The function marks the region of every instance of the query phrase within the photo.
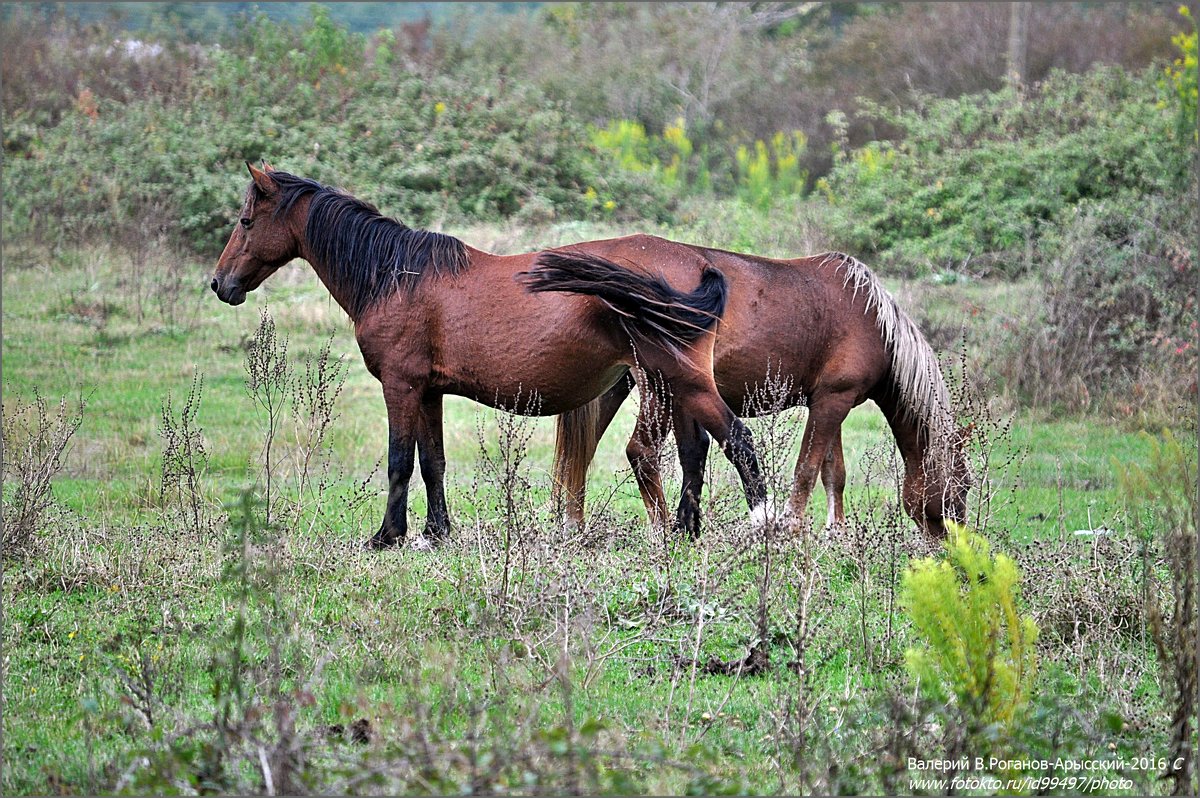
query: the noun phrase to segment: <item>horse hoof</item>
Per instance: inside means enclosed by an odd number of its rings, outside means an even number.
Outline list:
[[[827,522],[822,531],[824,539],[831,540],[837,540],[845,537],[849,530],[848,526],[844,521],[840,522],[836,521],[834,522]]]
[[[413,538],[409,546],[412,550],[426,552],[434,550],[440,543],[436,538],[432,538],[423,534]]]
[[[797,514],[790,509],[785,511],[781,520],[781,524],[786,531],[788,536],[795,540],[801,540],[807,534],[812,534],[814,525],[811,519],[802,514]]]
[[[446,544],[450,539],[450,531],[449,527],[443,528],[439,528],[426,526],[421,537],[425,538],[432,548],[439,548]]]
[[[750,510],[750,519],[752,528],[756,531],[760,531],[764,529],[769,525],[773,526],[777,524],[782,520],[781,516],[771,504],[769,501],[764,501]]]
[[[396,547],[402,540],[403,538],[386,536],[381,533],[377,533],[364,543],[364,549],[371,550],[380,551]]]

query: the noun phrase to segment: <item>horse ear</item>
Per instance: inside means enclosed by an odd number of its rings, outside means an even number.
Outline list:
[[[246,164],[255,185],[261,192],[267,195],[271,195],[275,193],[277,186],[274,180],[264,171],[258,169],[248,162]]]
[[[269,164],[264,158],[261,162],[263,171],[269,173],[275,171],[274,167]]]

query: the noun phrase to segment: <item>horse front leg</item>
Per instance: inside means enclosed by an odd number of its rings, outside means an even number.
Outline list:
[[[430,544],[435,545],[445,542],[450,534],[450,520],[445,495],[445,473],[446,461],[443,442],[442,395],[437,394],[424,399],[418,427],[417,446],[420,470],[426,488],[428,507],[424,535]]]
[[[840,453],[840,428],[853,405],[854,397],[851,393],[831,395],[812,401],[798,459],[791,493],[788,503],[787,512],[794,530],[810,521],[806,518],[808,501],[823,463],[830,465],[827,460],[835,440],[839,442],[838,448]]]
[[[389,428],[388,451],[388,493],[385,512],[380,528],[368,542],[368,548],[381,549],[402,544],[407,535],[407,519],[408,487],[414,468],[416,440],[420,404],[417,391],[409,383],[384,380],[384,396],[387,407]]]

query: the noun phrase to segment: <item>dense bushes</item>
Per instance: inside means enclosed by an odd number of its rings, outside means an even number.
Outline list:
[[[306,28],[279,27],[260,18],[236,41],[203,51],[184,97],[167,97],[157,91],[97,93],[84,86],[58,121],[48,120],[23,138],[6,140],[8,231],[54,237],[120,229],[152,206],[191,248],[209,253],[220,246],[246,180],[242,160],[264,158],[280,167],[344,186],[414,224],[466,217],[492,218],[517,214],[576,217],[607,212],[640,218],[663,218],[668,212],[666,190],[647,177],[625,172],[589,144],[585,125],[560,103],[547,100],[537,88],[478,70],[422,77],[390,58],[387,37],[373,43],[373,59],[366,59],[367,41],[339,29],[319,7]],[[76,49],[84,53],[104,39],[101,34],[77,32]]]
[[[998,90],[948,99],[924,98],[910,111],[868,106],[869,115],[901,133],[899,142],[874,142],[840,156],[831,174],[817,184],[830,203],[825,221],[837,245],[869,257],[883,270],[913,275],[934,272],[1012,277],[1035,273],[1038,286],[1016,317],[1001,320],[1001,335],[985,347],[993,370],[1024,404],[1084,411],[1102,406],[1116,415],[1153,423],[1177,417],[1181,397],[1195,394],[1195,215],[1195,33],[1175,37],[1181,56],[1172,66],[1131,73],[1117,67],[1096,67],[1082,75],[1056,72],[1035,86],[1006,85]]]
[[[1006,335],[990,349],[999,377],[1028,405],[1086,411],[1105,399],[1115,415],[1152,423],[1180,417],[1180,409],[1195,397],[1197,313],[1195,293],[1196,263],[1190,248],[1197,235],[1194,208],[1159,196],[1124,195],[1081,203],[1040,241],[1034,256],[1041,265],[1041,288],[1024,307],[1022,317],[1004,320]]]
[[[569,103],[602,128],[619,119],[637,122],[653,137],[682,119],[698,153],[705,148],[716,189],[724,172],[734,172],[737,146],[769,141],[778,132],[801,131],[809,144],[801,156],[800,169],[816,178],[830,169],[832,146],[842,135],[851,148],[901,135],[880,119],[859,117],[860,99],[910,108],[915,90],[936,98],[996,90],[1003,86],[1009,11],[1007,4],[942,3],[872,4],[676,4],[547,4],[537,17],[507,19],[496,29],[501,34],[468,44],[460,31],[449,46],[461,58],[487,59]],[[1030,13],[1026,82],[1042,81],[1054,68],[1081,73],[1097,62],[1137,69],[1172,53],[1171,35],[1182,28],[1171,7],[1055,3],[1034,5]],[[829,111],[837,111],[848,123],[842,131],[827,122]]]
[[[876,106],[871,112],[904,132],[899,144],[874,143],[842,159],[822,186],[832,206],[831,231],[850,251],[874,254],[882,266],[912,274],[934,269],[1017,275],[1029,269],[1031,248],[1044,232],[1066,221],[1078,203],[1124,197],[1175,195],[1186,178],[1190,143],[1177,136],[1173,111],[1162,105],[1155,77],[1150,71],[1134,76],[1116,68],[1097,68],[1083,75],[1057,73],[1026,92],[1011,84],[997,91],[946,100],[925,99],[915,110],[891,111]]]
[[[588,215],[664,219],[673,197],[695,192],[738,197],[765,209],[827,168],[831,142],[844,154],[868,138],[903,137],[899,145],[873,144],[838,169],[833,184],[862,183],[838,233],[854,251],[896,253],[907,269],[960,264],[967,256],[990,269],[1002,252],[1037,234],[1030,226],[1055,214],[1059,188],[1084,194],[1113,176],[1101,167],[1076,176],[1050,173],[1036,159],[1020,164],[1000,144],[1024,147],[1031,130],[1052,170],[1071,170],[1070,160],[1112,142],[1088,139],[1093,134],[1115,139],[1122,123],[1140,132],[1124,145],[1134,152],[1151,137],[1133,107],[1106,121],[1107,104],[1146,100],[1138,88],[1091,86],[1098,115],[1064,142],[1045,120],[1063,112],[1070,86],[1035,93],[1031,105],[1012,89],[946,103],[933,98],[1000,84],[999,54],[986,47],[986,64],[942,52],[943,70],[925,68],[946,43],[991,39],[1004,23],[992,7],[841,9],[842,29],[827,23],[828,10],[786,6],[610,5],[565,4],[546,7],[533,14],[461,20],[415,42],[386,29],[370,39],[338,26],[320,5],[301,28],[251,18],[226,28],[219,47],[172,41],[133,47],[102,26],[82,27],[20,11],[4,13],[5,152],[8,157],[9,230],[82,238],[94,230],[122,229],[151,208],[165,216],[188,246],[210,252],[219,242],[241,183],[240,161],[259,158],[348,187],[413,223],[520,215],[531,220]],[[1078,43],[1104,40],[1107,59],[1140,63],[1169,46],[1170,25],[1161,14],[1130,16],[1070,7],[1038,11],[1037,34],[1031,41],[1030,75],[1054,65],[1084,67],[1098,51]],[[928,161],[965,149],[962,137],[994,139],[985,168],[952,159],[941,170],[967,172],[972,178],[958,188],[939,174],[946,192],[963,194],[957,205],[939,206],[941,188],[911,191],[911,175],[877,180],[878,160],[918,139]],[[634,165],[594,130],[645,132],[646,151]],[[853,114],[856,95],[916,109]],[[868,80],[859,63],[882,60],[907,66],[872,71]],[[1074,43],[1039,55],[1068,29]],[[960,130],[935,125],[941,115],[957,120]],[[908,82],[915,74],[925,95],[914,95]],[[1067,126],[1081,116],[1065,109]],[[891,208],[897,194],[909,207]]]

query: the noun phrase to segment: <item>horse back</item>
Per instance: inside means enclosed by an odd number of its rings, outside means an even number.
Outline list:
[[[786,386],[790,396],[775,398],[790,404],[810,401],[824,394],[853,392],[856,405],[870,396],[890,370],[890,356],[880,329],[871,293],[853,280],[862,264],[834,253],[786,260],[759,257],[719,250],[704,250],[704,258],[727,275],[732,288],[716,344],[714,370],[723,396],[731,406],[750,415],[757,388],[767,380],[775,382],[775,393]]]

